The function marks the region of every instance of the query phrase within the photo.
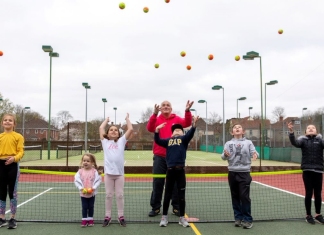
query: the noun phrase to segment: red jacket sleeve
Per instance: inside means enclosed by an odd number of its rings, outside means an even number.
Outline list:
[[[192,115],[190,111],[185,111],[185,118],[181,118],[179,117],[178,123],[179,123],[184,127],[182,128],[186,128],[192,125]]]
[[[153,132],[154,134],[156,126],[157,116],[156,114],[152,114],[152,115],[149,120],[147,124],[147,129],[149,132]]]

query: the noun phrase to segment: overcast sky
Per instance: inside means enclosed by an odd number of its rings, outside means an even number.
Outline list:
[[[253,50],[260,53],[262,57],[263,84],[272,80],[278,80],[278,84],[267,87],[267,114],[268,118],[276,105],[284,108],[287,116],[300,116],[304,107],[313,112],[323,106],[324,90],[324,43],[323,16],[324,2],[316,0],[273,0],[269,1],[251,0],[172,0],[168,4],[163,0],[134,0],[124,1],[127,7],[121,11],[118,6],[121,1],[111,0],[22,0],[0,0],[0,49],[4,54],[0,59],[0,93],[15,104],[30,107],[48,119],[50,57],[42,51],[42,45],[50,45],[61,56],[52,60],[52,118],[61,110],[67,110],[77,120],[85,121],[86,90],[82,86],[82,82],[88,82],[91,88],[88,92],[88,120],[104,117],[104,105],[101,99],[106,97],[106,115],[114,119],[113,107],[117,107],[117,123],[123,122],[128,111],[133,124],[139,120],[143,111],[168,99],[172,104],[174,111],[183,114],[187,100],[195,101],[193,107],[201,117],[206,117],[206,105],[196,102],[201,99],[207,100],[207,113],[214,112],[222,116],[222,91],[215,91],[210,88],[215,85],[222,85],[225,89],[225,119],[236,117],[237,99],[244,96],[248,99],[239,102],[238,108],[241,116],[248,116],[249,107],[253,107],[252,113],[260,113],[261,108],[260,93],[260,77],[259,58],[252,61],[235,61],[234,57]],[[215,55],[212,61],[207,59],[209,53]],[[186,51],[186,57],[180,57],[180,51]],[[283,29],[285,33],[278,35],[278,29]],[[159,63],[160,68],[154,69],[154,63]],[[148,13],[143,12],[144,7],[150,8]],[[186,65],[191,65],[192,69],[188,71]]]

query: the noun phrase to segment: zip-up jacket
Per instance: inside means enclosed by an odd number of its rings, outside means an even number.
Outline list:
[[[301,136],[296,139],[294,133],[289,133],[289,138],[292,145],[298,148],[301,148],[302,153],[301,168],[303,170],[314,171],[318,171],[323,172],[323,155],[324,143],[322,137],[322,135],[318,134],[317,136],[313,135]]]

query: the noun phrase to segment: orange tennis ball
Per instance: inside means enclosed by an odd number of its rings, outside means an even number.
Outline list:
[[[121,9],[124,9],[125,7],[125,3],[121,2],[119,5],[120,10]]]
[[[191,66],[189,65],[188,64],[186,68],[188,69],[186,70],[191,70]]]
[[[143,9],[144,13],[146,13],[150,10],[149,9],[148,7],[144,7]]]
[[[3,52],[1,50],[0,52],[0,56],[3,56]]]
[[[282,28],[281,30],[280,28],[278,31],[279,34],[282,34],[283,32]]]
[[[214,58],[212,54],[210,54],[209,56],[208,54],[208,59],[210,60],[214,60],[212,59]]]
[[[155,68],[159,68],[159,64],[157,62],[154,66]]]
[[[166,3],[169,3],[171,1],[169,0],[165,0]]]
[[[93,189],[91,188],[87,188],[87,194],[92,194],[93,193]]]
[[[183,57],[187,56],[186,55],[186,52],[185,51],[181,51],[180,55]]]
[[[238,61],[240,60],[240,56],[238,54],[236,57],[235,55],[235,60]]]

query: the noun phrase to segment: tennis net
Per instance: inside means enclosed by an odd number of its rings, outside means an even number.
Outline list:
[[[37,145],[33,146],[24,146],[24,155],[22,159],[21,160],[22,162],[25,161],[41,160],[42,158],[42,145]]]
[[[91,145],[90,144],[88,149],[90,153],[95,153],[103,151],[102,150],[102,145],[96,145],[98,146]]]
[[[66,158],[68,156],[75,156],[82,155],[83,145],[73,146],[64,146],[58,145],[56,149],[56,158]]]
[[[59,172],[22,169],[18,189],[19,199],[17,217],[18,221],[76,222],[81,222],[81,204],[80,195],[74,184],[74,172]],[[251,173],[253,179],[250,189],[250,194],[252,205],[252,215],[255,221],[260,220],[274,220],[301,219],[305,216],[304,201],[304,188],[300,169],[292,171],[286,171]],[[233,213],[230,190],[228,185],[227,174],[187,174],[186,199],[186,215],[191,222],[214,222],[233,221]],[[131,223],[150,222],[159,222],[162,216],[150,217],[147,215],[151,209],[150,200],[152,189],[152,177],[166,177],[162,175],[142,174],[126,174],[124,192],[125,207],[124,209],[126,221]],[[102,182],[95,200],[95,211],[94,218],[96,223],[101,223],[105,214],[105,188]],[[114,197],[112,220],[117,223],[117,210]],[[169,217],[169,222],[177,222],[178,218],[171,214],[172,207],[170,204]],[[10,204],[7,200],[7,209]]]

